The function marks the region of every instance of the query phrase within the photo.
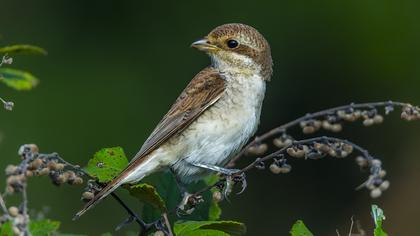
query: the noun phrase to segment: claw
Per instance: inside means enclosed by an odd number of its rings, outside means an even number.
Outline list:
[[[241,182],[241,190],[236,194],[238,195],[242,194],[245,190],[247,187],[247,183],[245,175],[245,173],[241,173],[240,175],[236,176],[235,175],[236,179],[234,179],[235,183]]]

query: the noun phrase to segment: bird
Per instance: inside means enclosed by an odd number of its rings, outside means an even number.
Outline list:
[[[204,52],[210,57],[211,64],[197,73],[179,96],[134,157],[123,171],[103,188],[75,215],[75,220],[123,184],[135,184],[154,172],[170,169],[181,183],[186,184],[197,181],[214,172],[230,176],[239,170],[224,168],[230,159],[244,146],[257,130],[266,89],[266,84],[271,78],[273,71],[273,65],[270,46],[264,36],[251,26],[240,23],[229,23],[218,26],[209,32],[206,36],[192,43],[191,47]]]

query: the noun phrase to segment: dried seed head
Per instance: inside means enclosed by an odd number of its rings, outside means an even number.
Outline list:
[[[382,190],[378,188],[373,188],[375,189],[371,190],[370,194],[371,198],[377,198],[381,196],[382,194]]]
[[[247,154],[259,156],[264,154],[268,149],[268,145],[264,143],[262,144],[260,144],[252,146],[247,149]]]
[[[345,143],[343,143],[342,148],[343,150],[350,154],[351,153],[353,152],[353,146]]]
[[[61,163],[57,163],[55,166],[56,169],[54,170],[59,170],[57,171],[62,170],[63,170],[65,166],[65,165]]]
[[[384,191],[388,189],[390,185],[390,182],[387,180],[386,180],[382,182],[379,187],[380,189],[380,190]]]
[[[10,216],[15,217],[19,214],[19,209],[17,207],[13,206],[12,206],[8,208],[8,213],[9,211]]]

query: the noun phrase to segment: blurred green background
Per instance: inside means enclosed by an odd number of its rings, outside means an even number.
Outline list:
[[[214,27],[223,23],[242,22],[256,27],[270,42],[274,61],[274,77],[268,86],[259,133],[309,112],[352,102],[395,100],[420,104],[420,3],[416,1],[335,1],[331,0],[309,1],[169,1],[62,1],[44,0],[38,1],[0,0],[0,46],[18,43],[30,43],[46,48],[49,53],[47,57],[27,56],[16,56],[12,67],[29,70],[42,80],[38,88],[29,92],[18,92],[0,85],[0,93],[3,98],[16,102],[14,112],[0,110],[1,152],[0,165],[1,169],[10,163],[18,163],[17,148],[24,143],[37,143],[42,152],[58,152],[68,161],[84,164],[99,148],[120,145],[132,157],[180,92],[194,75],[209,63],[209,59],[200,52],[189,48],[190,43],[209,32]],[[338,228],[343,236],[347,234],[352,216],[369,232],[372,227],[369,212],[371,203],[377,203],[384,209],[387,216],[385,227],[390,235],[417,235],[420,190],[417,186],[420,179],[419,166],[420,123],[407,123],[400,120],[397,112],[387,118],[383,125],[365,128],[358,124],[348,124],[340,135],[360,144],[382,159],[389,174],[391,188],[378,200],[371,200],[367,191],[353,191],[366,177],[351,160],[292,161],[293,170],[290,174],[277,176],[267,171],[251,171],[248,175],[249,188],[241,195],[231,197],[231,203],[224,202],[222,218],[238,220],[247,224],[249,235],[287,235],[290,227],[295,220],[302,219],[316,235],[335,235]],[[70,220],[82,204],[79,200],[82,188],[64,186],[57,188],[44,178],[31,180],[29,187],[30,208],[41,211],[45,205],[49,207],[48,217],[62,221],[62,232],[98,234],[112,230],[125,216],[124,211],[112,200],[107,200],[76,222]],[[243,158],[241,166],[250,161]]]

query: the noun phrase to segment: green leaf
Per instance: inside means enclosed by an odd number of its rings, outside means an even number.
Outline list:
[[[142,202],[144,202],[150,204],[161,211],[165,211],[166,210],[166,206],[164,201],[162,198],[153,186],[148,184],[143,183],[132,186],[131,185],[128,189],[131,195],[137,198]]]
[[[228,236],[230,235],[222,231],[209,229],[197,229],[199,230],[189,231],[181,234],[177,234],[177,236]]]
[[[246,228],[244,224],[239,222],[233,221],[186,221],[182,222],[176,222],[174,226],[174,231],[177,236],[196,235],[192,233],[202,230],[210,230],[222,232],[226,234],[235,236],[242,235],[246,234]],[[219,235],[224,235],[223,233]]]
[[[0,236],[5,236],[14,235],[12,227],[12,222],[10,221],[7,222],[2,224],[0,228]]]
[[[29,229],[32,234],[32,236],[43,236],[52,235],[52,233],[56,232],[58,229],[60,225],[60,222],[56,221],[53,221],[46,219],[43,220],[31,221],[30,220]]]
[[[128,161],[126,157],[122,148],[120,147],[114,147],[110,148],[104,148],[95,153],[93,158],[89,160],[88,164],[84,169],[87,173],[93,177],[97,178],[99,182],[109,182],[114,178],[128,165]]]
[[[5,54],[30,54],[41,55],[45,55],[48,53],[43,48],[31,45],[10,45],[12,46],[8,46],[0,48],[0,53]]]
[[[0,81],[4,83],[8,86],[17,90],[30,90],[35,87],[38,83],[38,79],[28,72],[23,71],[9,68],[0,68]]]
[[[293,225],[293,226],[290,232],[291,234],[291,236],[313,236],[313,235],[309,230],[304,224],[303,221],[299,220]]]
[[[382,228],[382,224],[383,222],[386,218],[383,212],[383,210],[376,205],[372,205],[371,210],[372,208],[372,213],[371,213],[374,220],[375,224],[374,236],[388,236],[388,234],[384,232]]]

